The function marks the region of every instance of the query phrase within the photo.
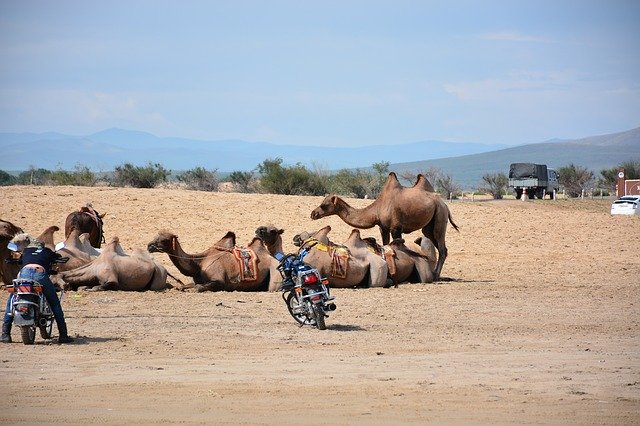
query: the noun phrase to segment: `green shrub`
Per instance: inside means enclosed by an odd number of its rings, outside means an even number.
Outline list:
[[[17,178],[14,176],[2,170],[0,170],[0,186],[6,186],[15,185],[17,182]]]
[[[324,195],[327,191],[326,185],[320,175],[311,172],[303,165],[299,163],[293,166],[283,167],[281,158],[264,160],[257,168],[261,176],[260,181],[260,186],[263,191],[269,193],[291,195]]]
[[[214,192],[218,190],[219,180],[217,176],[217,170],[209,171],[200,166],[187,171],[178,175],[177,177],[178,181],[185,183],[189,189],[204,191]]]
[[[149,163],[146,167],[136,166],[126,162],[124,165],[118,166],[115,169],[112,183],[116,186],[129,186],[139,188],[153,188],[162,182],[166,182],[170,171],[166,169],[161,165],[157,163],[155,164]]]

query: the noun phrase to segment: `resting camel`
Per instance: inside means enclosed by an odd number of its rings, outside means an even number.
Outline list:
[[[193,254],[186,253],[182,248],[178,240],[178,236],[168,231],[161,231],[147,246],[148,251],[166,253],[172,262],[182,274],[193,278],[197,291],[275,291],[279,288],[281,279],[277,269],[278,263],[272,256],[259,238],[254,238],[246,248],[236,247],[236,238],[234,232],[229,232],[219,241],[204,252]]]
[[[327,278],[331,287],[337,288],[366,287],[383,287],[387,285],[388,266],[384,260],[379,256],[361,239],[359,230],[354,229],[344,245],[336,245],[327,238],[332,227],[326,226],[313,233],[303,233],[295,236],[294,241],[302,249],[306,247],[311,248],[304,258],[304,262],[318,269],[321,275]]]
[[[68,287],[76,291],[79,286],[89,286],[93,291],[106,290],[138,291],[153,290],[158,291],[167,288],[167,270],[152,258],[149,253],[142,249],[135,249],[130,255],[125,253],[119,243],[119,239],[115,236],[110,243],[105,246],[99,256],[87,264],[59,274]]]
[[[7,244],[17,235],[23,233],[23,230],[10,222],[0,219],[0,282],[7,284],[11,283],[12,280],[16,278],[20,269],[19,265],[6,263],[5,260],[13,257],[13,252],[7,248]]]
[[[90,233],[89,241],[93,247],[99,248],[104,241],[103,228],[103,218],[106,214],[98,214],[98,212],[93,209],[91,203],[87,203],[86,206],[82,207],[77,211],[70,213],[65,220],[65,239],[69,236],[72,230],[75,228],[79,229],[83,233]]]
[[[410,249],[405,243],[404,239],[394,239],[387,245],[382,246],[373,238],[365,238],[364,241],[384,259],[388,266],[389,270],[389,276],[396,287],[401,283],[405,282],[416,283],[428,283],[433,282],[433,273],[431,263],[429,258],[421,253]]]
[[[395,173],[391,172],[383,189],[377,199],[365,208],[359,209],[351,206],[341,198],[335,195],[328,195],[318,207],[310,213],[313,220],[332,215],[337,215],[346,223],[356,228],[366,229],[379,226],[384,246],[388,244],[392,235],[394,239],[401,238],[403,233],[409,233],[421,229],[423,234],[433,242],[439,253],[437,265],[434,271],[434,280],[438,280],[445,260],[447,256],[447,248],[445,242],[445,236],[448,223],[458,230],[445,201],[436,193],[427,190],[431,185],[425,177],[419,174],[416,184],[411,188],[404,187],[400,184]]]
[[[59,265],[58,270],[60,272],[74,269],[89,263],[100,255],[100,251],[96,250],[89,242],[89,233],[81,233],[81,231],[74,228],[64,242],[64,247],[56,251],[62,256],[70,258],[67,262]]]

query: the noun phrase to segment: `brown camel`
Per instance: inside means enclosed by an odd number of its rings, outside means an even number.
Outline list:
[[[90,242],[93,247],[99,248],[104,241],[103,228],[103,219],[106,214],[98,214],[98,212],[93,209],[91,203],[87,203],[86,206],[82,207],[77,211],[70,213],[65,220],[65,239],[69,236],[72,230],[75,228],[79,229],[83,233],[89,233],[90,237]]]
[[[419,175],[416,184],[411,188],[404,187],[398,182],[396,174],[391,172],[384,187],[379,196],[375,201],[366,207],[361,209],[354,208],[341,198],[335,195],[328,195],[318,207],[311,212],[311,218],[315,220],[326,216],[337,215],[346,223],[356,228],[366,229],[379,226],[384,246],[388,244],[392,235],[394,239],[401,238],[403,233],[409,233],[421,229],[423,234],[433,242],[439,253],[436,269],[434,271],[434,280],[438,280],[445,260],[447,256],[447,248],[445,242],[446,229],[449,222],[458,231],[457,225],[453,221],[451,214],[445,201],[436,193],[425,190],[430,184],[423,175]]]
[[[255,232],[256,236],[261,239],[269,252],[274,257],[278,253],[283,253],[282,237],[281,236],[285,231],[272,225],[267,226],[261,226],[257,228]]]
[[[17,235],[23,233],[23,230],[10,222],[0,219],[0,282],[6,284],[10,284],[17,276],[20,269],[19,265],[6,263],[4,259],[9,259],[14,257],[12,251],[8,249],[7,244]]]
[[[294,241],[302,249],[308,247],[310,252],[303,258],[304,262],[318,269],[322,276],[328,278],[330,287],[339,288],[364,287],[383,287],[387,285],[388,267],[384,260],[379,256],[361,239],[359,230],[354,229],[344,245],[335,244],[329,240],[328,235],[331,229],[329,225],[313,233],[303,233],[295,236]]]
[[[149,252],[162,252],[167,254],[172,262],[182,274],[193,277],[195,288],[199,291],[275,291],[279,289],[281,278],[277,269],[278,263],[271,255],[263,243],[259,238],[254,238],[246,248],[236,247],[235,233],[229,232],[218,242],[203,252],[195,254],[188,254],[182,248],[178,240],[178,236],[168,231],[162,231],[149,243],[147,248]]]
[[[105,246],[99,256],[87,264],[59,274],[62,279],[71,289],[76,290],[80,286],[89,286],[92,291],[107,290],[138,291],[153,290],[158,291],[167,288],[167,270],[152,258],[149,253],[142,249],[135,249],[130,255],[125,253],[119,243],[119,239],[115,236],[110,243]]]
[[[389,269],[389,276],[396,287],[401,283],[405,282],[416,283],[429,283],[433,282],[433,272],[430,259],[419,251],[411,250],[405,243],[404,239],[394,239],[387,245],[381,246],[374,238],[370,237],[363,240],[368,244],[386,261]]]
[[[58,266],[58,271],[61,272],[77,268],[89,263],[100,255],[100,251],[96,250],[89,242],[89,233],[81,233],[81,231],[74,228],[64,242],[64,246],[57,251],[61,256],[70,258],[67,262]]]

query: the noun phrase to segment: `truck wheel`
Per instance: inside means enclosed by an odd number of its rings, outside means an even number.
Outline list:
[[[520,199],[522,195],[522,190],[520,189],[516,189],[515,192],[515,197],[516,199]]]
[[[539,199],[544,199],[544,191],[542,190],[537,190],[536,193],[536,197]]]
[[[534,199],[535,198],[535,194],[532,190],[528,195],[529,200],[530,199]]]

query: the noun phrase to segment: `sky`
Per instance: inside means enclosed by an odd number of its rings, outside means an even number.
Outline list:
[[[570,139],[624,131],[640,126],[640,1],[590,0],[365,1],[245,0],[178,1],[146,0],[108,1],[22,0],[0,2],[0,132],[57,132],[80,136],[115,127],[152,133],[157,136],[210,140],[237,139],[296,145],[359,146],[400,144],[428,140],[512,145],[545,141],[554,138]]]

